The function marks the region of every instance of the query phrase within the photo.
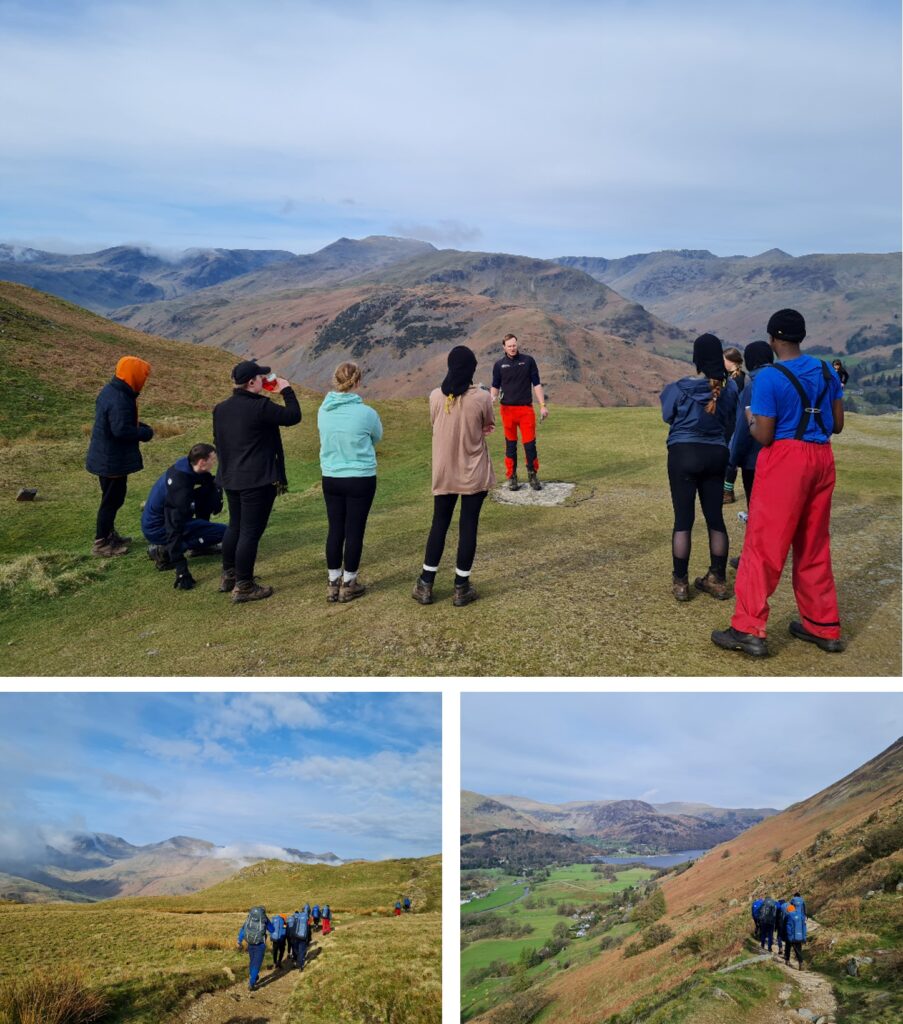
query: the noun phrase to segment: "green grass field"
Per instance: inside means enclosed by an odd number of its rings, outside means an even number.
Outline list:
[[[534,884],[529,878],[530,892],[526,899],[504,905],[506,899],[523,891],[523,885],[504,884],[488,897],[461,907],[462,916],[474,921],[474,909],[487,910],[518,926],[528,925],[533,929],[527,936],[508,938],[484,938],[468,943],[461,952],[462,994],[462,1019],[466,1020],[487,1010],[511,994],[511,977],[477,974],[499,960],[515,968],[524,950],[539,949],[552,938],[555,927],[563,922],[571,926],[571,918],[557,912],[558,903],[565,903],[580,908],[593,904],[608,903],[611,895],[650,878],[655,872],[650,869],[633,868],[617,872],[616,879],[611,881],[593,872],[590,865],[578,864],[553,869],[547,879]],[[564,951],[543,963],[523,971],[519,977],[523,983],[535,984],[553,973],[565,963],[573,966],[596,955],[603,932],[595,931],[592,935],[572,939]],[[618,923],[603,933],[613,938],[631,934],[638,926]]]
[[[265,861],[210,889],[184,897],[150,897],[75,906],[61,903],[34,906],[0,903],[0,929],[6,937],[0,948],[0,982],[45,968],[78,970],[89,984],[109,999],[114,1009],[108,1024],[158,1024],[198,995],[247,979],[247,956],[236,952],[235,940],[249,906],[262,902],[270,913],[289,913],[306,901],[328,900],[335,913],[335,934],[317,940],[323,948],[316,975],[318,986],[331,989],[330,1000],[365,1000],[374,1012],[404,1000],[407,1013],[390,1019],[419,1024],[440,1020],[441,861],[439,857],[344,865],[338,869]],[[305,1001],[300,993],[290,1006],[289,1021],[336,1019],[325,996],[316,1018],[301,1012]],[[396,897],[410,888],[416,912],[398,920],[390,913]],[[389,975],[386,964],[396,964],[395,978]],[[306,973],[299,984],[306,991]]]
[[[361,575],[372,591],[348,606],[325,603],[325,513],[319,483],[316,395],[302,393],[303,423],[284,431],[291,493],[278,500],[258,558],[257,573],[278,591],[270,601],[235,607],[217,589],[219,570],[212,560],[197,560],[192,570],[200,585],[192,592],[173,592],[171,574],[158,574],[142,552],[138,508],[157,476],[193,443],[210,438],[210,406],[228,394],[229,354],[138,335],[48,298],[6,284],[0,288],[0,623],[6,675],[728,675],[898,675],[900,671],[900,416],[848,416],[848,428],[835,444],[838,472],[832,533],[834,562],[848,651],[831,657],[786,635],[795,612],[788,570],[772,605],[771,660],[720,653],[709,641],[710,631],[727,625],[732,605],[701,595],[681,606],[670,595],[671,511],[665,465],[665,429],[655,408],[568,409],[554,406],[538,437],[542,477],[578,484],[567,506],[520,508],[486,502],[473,577],[482,600],[461,610],[451,605],[455,542],[453,525],[431,608],[410,600],[430,523],[430,434],[426,400],[374,403],[384,422],[377,495],[368,525]],[[137,538],[130,555],[101,564],[88,558],[98,495],[97,480],[82,469],[95,394],[126,350],[148,357],[155,368],[140,407],[143,420],[164,429],[144,450],[145,471],[133,476],[116,528]],[[697,522],[690,573],[702,575],[707,565],[704,528]],[[497,475],[502,475],[504,441],[499,429],[489,440]],[[727,511],[733,553],[743,540],[736,505]],[[39,488],[39,501],[17,504],[14,496],[21,485]],[[499,622],[524,624],[502,641]]]

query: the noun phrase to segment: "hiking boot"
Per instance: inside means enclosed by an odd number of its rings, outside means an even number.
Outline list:
[[[418,578],[412,592],[412,598],[417,601],[422,605],[429,605],[433,603],[433,584],[426,583],[422,578]]]
[[[688,577],[679,578],[677,577],[672,577],[672,593],[676,600],[680,602],[686,602],[690,600],[690,593]]]
[[[196,557],[201,557],[213,555],[222,555],[222,543],[216,543],[216,544],[194,548],[190,548],[185,552],[185,556],[189,558]]]
[[[478,599],[478,594],[469,579],[465,585],[455,585],[454,590],[453,605],[456,607],[462,607]]]
[[[730,566],[735,569],[739,569],[740,561],[740,556],[734,556],[729,561]]]
[[[740,632],[732,627],[725,630],[716,630],[712,632],[711,639],[716,645],[726,650],[735,651],[741,651],[753,657],[766,657],[769,653],[765,638],[746,633]]]
[[[92,547],[92,555],[96,557],[110,557],[119,556],[127,554],[129,549],[127,545],[116,543],[112,534],[108,537],[95,540]]]
[[[528,473],[528,481],[531,488],[536,491],[542,490],[542,485],[538,478],[536,470]]]
[[[327,580],[326,600],[330,603],[338,602],[341,583],[341,576],[335,580]]]
[[[727,600],[732,596],[728,585],[725,580],[720,580],[710,571],[703,577],[696,578],[694,584],[697,589],[706,593],[718,600]]]
[[[219,593],[231,593],[234,589],[236,585],[236,577],[234,569],[223,570],[221,577],[220,585],[218,589]]]
[[[237,581],[232,592],[232,603],[244,603],[252,601],[262,600],[270,597],[274,592],[274,588],[270,586],[260,585],[255,579],[248,580]]]
[[[367,589],[365,585],[356,577],[348,582],[342,582],[338,598],[339,602],[344,603],[350,602],[354,599],[363,595]]]
[[[846,641],[839,638],[824,638],[811,633],[804,628],[800,622],[796,621],[792,621],[789,626],[790,635],[798,639],[813,643],[822,650],[829,653],[839,653],[844,651],[846,646]]]
[[[519,486],[516,473],[514,473],[509,477],[507,486],[509,491],[519,491]]]
[[[133,539],[132,537],[123,537],[119,535],[115,529],[111,533],[110,537],[118,546],[125,545],[127,546],[131,544]]]
[[[724,489],[722,501],[723,505],[735,503],[737,499],[733,490]]]

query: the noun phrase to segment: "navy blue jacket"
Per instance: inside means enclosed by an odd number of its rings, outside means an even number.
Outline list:
[[[712,395],[707,379],[700,377],[687,377],[667,385],[660,395],[663,421],[671,425],[666,445],[686,442],[711,444],[727,446],[734,428],[738,394],[734,380],[727,381],[716,404],[715,412],[711,414],[704,410]]]
[[[208,520],[223,509],[222,489],[218,487],[212,474],[208,472],[195,473],[187,456],[183,456],[157,479],[150,492],[142,513],[141,524],[142,532],[147,536],[165,531],[171,560],[175,560],[181,549],[181,539],[185,526],[193,519]]]
[[[751,372],[739,397],[736,414],[735,427],[730,444],[729,465],[740,468],[754,471],[759,453],[763,446],[752,437],[746,417],[746,406],[752,405],[753,382],[761,367]]]
[[[104,386],[96,399],[94,424],[86,459],[86,469],[97,476],[124,476],[141,470],[144,466],[138,443],[149,441],[153,436],[152,428],[138,421],[137,406],[137,394],[122,380],[115,377]]]

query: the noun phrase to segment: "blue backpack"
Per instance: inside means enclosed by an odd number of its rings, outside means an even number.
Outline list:
[[[317,920],[320,916],[320,909],[319,905],[314,905],[312,911],[313,917]]]
[[[752,907],[752,916],[755,921],[759,922],[760,911],[764,901],[763,899],[758,899],[753,902]]]
[[[322,917],[326,920],[331,920],[331,911],[329,905],[324,905],[322,912]]]
[[[276,915],[272,920],[273,930],[272,937],[274,941],[280,941],[285,937],[287,928],[286,927],[286,923],[281,915]]]
[[[801,908],[796,908],[791,912],[785,913],[785,936],[788,941],[795,942],[805,942],[807,939],[807,927],[805,915]]]
[[[307,915],[299,911],[292,918],[292,923],[290,933],[291,937],[297,940],[308,941],[310,937],[310,928]]]

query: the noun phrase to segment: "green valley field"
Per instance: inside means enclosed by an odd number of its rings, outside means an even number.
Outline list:
[[[900,597],[900,416],[851,416],[835,446],[839,474],[831,535],[847,653],[832,657],[788,637],[787,625],[796,614],[787,572],[772,606],[771,658],[759,661],[721,653],[709,642],[710,631],[727,625],[732,605],[699,595],[686,606],[670,597],[671,510],[665,467],[665,428],[654,408],[573,409],[556,406],[538,434],[542,478],[577,484],[566,506],[519,508],[488,501],[483,511],[474,580],[482,600],[463,609],[451,607],[454,527],[437,581],[435,606],[423,608],[410,599],[430,524],[430,435],[426,399],[376,402],[386,435],[378,449],[379,487],[368,525],[361,575],[372,591],[348,606],[325,603],[325,514],[320,487],[316,415],[320,396],[301,390],[303,424],[284,430],[290,490],[277,504],[260,548],[257,571],[278,593],[259,605],[234,606],[216,591],[220,572],[213,560],[196,560],[191,569],[200,585],[192,592],[175,592],[170,574],[157,574],[140,544],[139,506],[157,476],[195,442],[210,439],[210,408],[230,392],[228,372],[236,357],[214,349],[142,335],[24,287],[0,283],[0,624],[4,673],[11,675],[729,675],[899,675],[901,670]],[[89,558],[99,488],[83,466],[96,393],[123,353],[145,356],[155,368],[139,404],[142,418],[159,432],[143,450],[146,469],[133,477],[116,528],[137,538],[130,555],[107,562]],[[701,575],[707,566],[704,531],[698,521],[690,572]],[[733,553],[743,540],[736,504],[727,511]],[[500,429],[489,439],[498,476],[502,476],[503,440]],[[37,502],[15,502],[22,486],[38,487]],[[499,634],[501,621],[520,623],[515,639]]]
[[[338,1020],[390,1020],[395,1024],[438,1024],[441,1017],[441,861],[438,857],[349,864],[339,868],[260,862],[225,882],[190,896],[113,900],[91,905],[43,904],[38,912],[33,906],[0,903],[0,924],[6,937],[0,949],[0,1022],[13,1024],[96,1019],[85,1017],[31,1017],[15,1014],[15,991],[34,1007],[37,991],[65,977],[77,977],[83,992],[102,1001],[104,1024],[154,1024],[189,1021],[219,1024],[227,1020],[279,1021],[324,1024]],[[336,926],[331,936],[316,935],[306,970],[270,972],[268,951],[260,992],[247,995],[247,956],[237,952],[235,940],[249,906],[262,902],[270,913],[291,913],[306,901],[331,903]],[[395,918],[390,910],[402,892],[412,895],[415,913]]]

